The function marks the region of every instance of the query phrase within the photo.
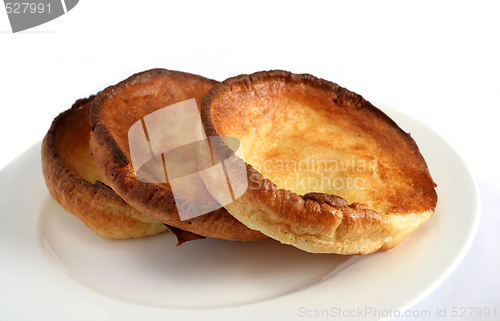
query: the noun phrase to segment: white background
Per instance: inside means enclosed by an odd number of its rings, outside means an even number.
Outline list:
[[[137,72],[157,67],[190,72],[221,81],[234,75],[272,69],[282,69],[298,73],[309,73],[335,82],[362,95],[372,102],[398,110],[419,120],[432,128],[455,147],[469,166],[481,189],[482,215],[477,236],[469,252],[453,274],[426,298],[414,306],[413,310],[434,310],[447,308],[447,317],[438,320],[482,320],[476,317],[451,318],[451,307],[496,307],[500,319],[500,279],[496,273],[500,260],[499,208],[496,201],[500,193],[499,123],[500,99],[500,6],[494,2],[352,2],[347,3],[333,2],[223,2],[215,1],[195,2],[82,0],[72,11],[57,19],[24,32],[12,35],[6,12],[0,8],[0,169],[44,136],[54,117],[71,106],[76,99],[86,97]]]

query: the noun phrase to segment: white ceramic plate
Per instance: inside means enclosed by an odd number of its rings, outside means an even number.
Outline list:
[[[424,125],[397,112],[384,109],[396,122],[416,140],[438,186],[439,201],[435,215],[426,223],[393,250],[360,257],[310,254],[272,241],[245,243],[211,240],[191,241],[177,248],[174,236],[167,234],[135,240],[109,241],[100,239],[51,199],[44,182],[40,164],[40,144],[35,145],[6,167],[0,174],[0,320],[154,320],[283,320],[328,318],[354,320],[387,320],[408,309],[437,287],[455,268],[468,250],[477,229],[479,218],[479,200],[477,187],[465,164],[449,144]]]

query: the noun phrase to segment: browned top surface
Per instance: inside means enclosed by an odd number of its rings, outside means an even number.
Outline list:
[[[75,184],[80,191],[93,199],[97,202],[102,204],[120,206],[126,206],[126,203],[107,186],[102,183],[106,181],[100,173],[95,163],[92,158],[89,144],[90,128],[89,115],[91,105],[94,95],[87,99],[81,99],[74,104],[71,109],[60,114],[54,121],[45,138],[42,151],[44,163],[47,172],[57,173],[59,179],[52,183],[64,186],[68,183]],[[63,180],[69,180],[67,183]]]
[[[145,116],[161,108],[190,99],[195,98],[198,105],[201,104],[204,94],[217,82],[203,77],[185,73],[158,69],[138,74],[114,86],[109,87],[97,96],[90,118],[92,129],[101,124],[105,126],[119,148],[127,159],[130,159],[130,154],[128,140],[128,129],[136,122]]]
[[[59,118],[56,124],[57,128],[54,128],[54,149],[64,163],[73,172],[80,177],[93,184],[98,180],[104,183],[104,179],[100,173],[92,158],[89,143],[90,131],[89,112],[90,114],[91,99],[82,105],[72,109],[64,114],[64,116]]]
[[[202,104],[202,116],[207,136],[218,135],[234,136],[241,141],[246,162],[280,188],[301,195],[309,193],[320,193],[336,195],[346,199],[349,204],[360,203],[360,208],[368,208],[382,214],[390,212],[395,214],[416,213],[435,209],[437,198],[434,184],[425,162],[412,138],[397,126],[391,119],[360,96],[330,82],[307,75],[297,75],[280,71],[273,71],[235,77],[215,86],[206,96]],[[253,182],[251,178],[249,189],[262,190],[258,178]]]
[[[68,110],[60,114],[53,122],[42,143],[42,168],[46,184],[51,195],[65,210],[79,218],[95,233],[101,237],[108,239],[117,239],[141,237],[156,234],[167,230],[164,225],[137,211],[131,207],[108,186],[102,182],[105,181],[92,158],[89,144],[90,132],[89,114],[92,101],[94,96],[78,101]]]

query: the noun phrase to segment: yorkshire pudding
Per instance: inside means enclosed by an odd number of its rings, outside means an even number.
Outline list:
[[[105,180],[100,173],[92,158],[89,145],[90,129],[89,114],[93,97],[77,101],[70,109],[60,114],[53,122],[42,143],[42,167],[45,181],[51,195],[65,210],[74,215],[86,224],[94,233],[103,238],[114,239],[133,238],[156,234],[167,229],[165,225],[138,211],[130,206],[122,199],[108,186],[104,184]]]
[[[199,117],[199,105],[205,93],[218,82],[197,75],[161,69],[155,69],[134,75],[114,86],[109,87],[97,95],[92,105],[90,119],[92,133],[90,143],[93,157],[100,171],[114,191],[133,207],[161,222],[170,226],[204,236],[229,240],[249,241],[267,239],[263,234],[248,228],[233,217],[223,208],[216,209],[210,213],[181,221],[176,205],[171,185],[168,180],[164,183],[146,182],[139,180],[134,171],[132,157],[129,144],[129,131],[134,124],[144,123],[145,117],[168,106],[194,98],[197,104]],[[178,119],[167,119],[168,123],[161,126],[175,126]],[[186,200],[182,206],[189,207],[193,202]]]
[[[393,248],[433,214],[437,201],[436,186],[414,140],[382,112],[360,96],[328,81],[305,74],[298,75],[282,71],[270,71],[234,77],[216,85],[204,96],[201,111],[206,136],[233,136],[241,142],[244,158],[234,158],[234,162],[246,162],[248,189],[240,198],[225,207],[229,213],[246,225],[284,243],[315,253],[364,254]],[[222,184],[217,177],[206,174],[203,179],[212,195],[218,197],[210,188]],[[230,148],[222,143],[216,152],[224,154]]]

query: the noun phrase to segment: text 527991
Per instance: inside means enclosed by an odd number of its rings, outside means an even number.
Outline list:
[[[21,14],[26,13],[42,13],[46,12],[50,13],[50,3],[45,4],[43,3],[5,3],[5,7],[8,14],[13,13],[17,14],[17,13]]]

